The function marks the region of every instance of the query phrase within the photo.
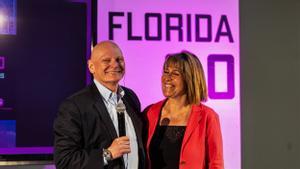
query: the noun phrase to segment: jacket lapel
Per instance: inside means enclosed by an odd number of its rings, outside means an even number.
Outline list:
[[[197,106],[193,105],[192,108],[191,112],[186,128],[186,132],[185,132],[183,140],[181,149],[185,149],[184,148],[196,127],[198,126],[201,119],[201,106]],[[183,152],[182,150],[181,152]]]
[[[154,104],[153,107],[151,107],[147,113],[148,125],[149,125],[148,128],[149,128],[148,131],[149,132],[148,135],[149,139],[148,137],[147,141],[148,139],[147,144],[147,149],[149,148],[150,144],[150,140],[152,140],[153,135],[155,131],[156,127],[158,124],[159,117],[161,112],[161,110],[163,106],[166,101],[166,99],[162,101],[161,100],[158,104]]]
[[[136,134],[138,138],[139,146],[142,145],[142,140],[141,136],[142,130],[142,125],[140,120],[138,116],[137,117],[137,113],[141,113],[139,112],[135,112],[133,108],[130,105],[126,99],[122,99],[122,100],[124,103],[126,107],[126,111],[131,119],[132,122],[135,129]]]
[[[99,100],[99,101],[95,103],[95,106],[98,111],[99,114],[102,120],[102,121],[106,127],[107,130],[113,139],[118,137],[117,134],[116,130],[110,117],[105,105],[104,104],[102,100]]]
[[[102,97],[94,83],[91,85],[91,89],[94,96],[95,101],[94,105],[96,109],[97,110],[100,117],[106,128],[112,139],[119,137],[117,135],[117,134],[116,130],[110,117],[106,107],[102,99]]]

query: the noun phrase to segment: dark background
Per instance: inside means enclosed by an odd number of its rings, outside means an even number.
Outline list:
[[[0,55],[5,56],[6,60],[5,79],[0,80],[0,96],[4,97],[6,106],[13,108],[13,111],[4,111],[0,113],[0,119],[16,119],[16,147],[28,147],[49,146],[53,146],[53,136],[52,127],[60,102],[69,95],[74,92],[85,86],[86,54],[86,9],[84,4],[79,4],[67,3],[62,0],[29,0],[23,1],[17,0],[17,35],[0,35]]]

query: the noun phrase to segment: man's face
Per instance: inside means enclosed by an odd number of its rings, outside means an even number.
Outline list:
[[[122,53],[118,47],[114,46],[111,44],[106,44],[96,49],[93,54],[91,59],[89,61],[89,69],[92,74],[93,74],[94,78],[98,81],[103,85],[109,88],[109,86],[113,85],[117,85],[120,80],[122,79],[125,72],[125,64],[124,59]]]

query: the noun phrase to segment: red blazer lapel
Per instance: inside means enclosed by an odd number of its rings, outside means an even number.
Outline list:
[[[193,105],[192,107],[190,116],[187,124],[186,129],[183,140],[181,150],[182,148],[181,152],[183,152],[182,150],[184,149],[191,135],[195,129],[199,124],[199,122],[201,119],[201,108],[202,106]]]
[[[162,107],[165,101],[165,100],[159,102],[158,103],[153,105],[149,110],[147,113],[148,125],[149,125],[148,128],[148,135],[147,144],[147,148],[149,148],[150,144],[150,140],[151,140],[156,128],[159,118],[161,110]]]

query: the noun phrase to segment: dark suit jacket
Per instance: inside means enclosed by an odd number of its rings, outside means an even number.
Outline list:
[[[54,149],[54,159],[57,169],[124,169],[123,157],[110,162],[105,167],[104,165],[102,153],[104,148],[108,148],[114,139],[118,137],[112,121],[100,94],[95,84],[92,84],[65,100],[61,105],[59,109],[58,115],[54,123],[54,132],[55,136]],[[126,110],[132,120],[136,132],[139,152],[139,169],[143,169],[145,164],[145,155],[142,143],[142,123],[139,116],[140,110],[140,103],[134,92],[127,88],[123,87],[125,94],[122,100],[126,106]]]

